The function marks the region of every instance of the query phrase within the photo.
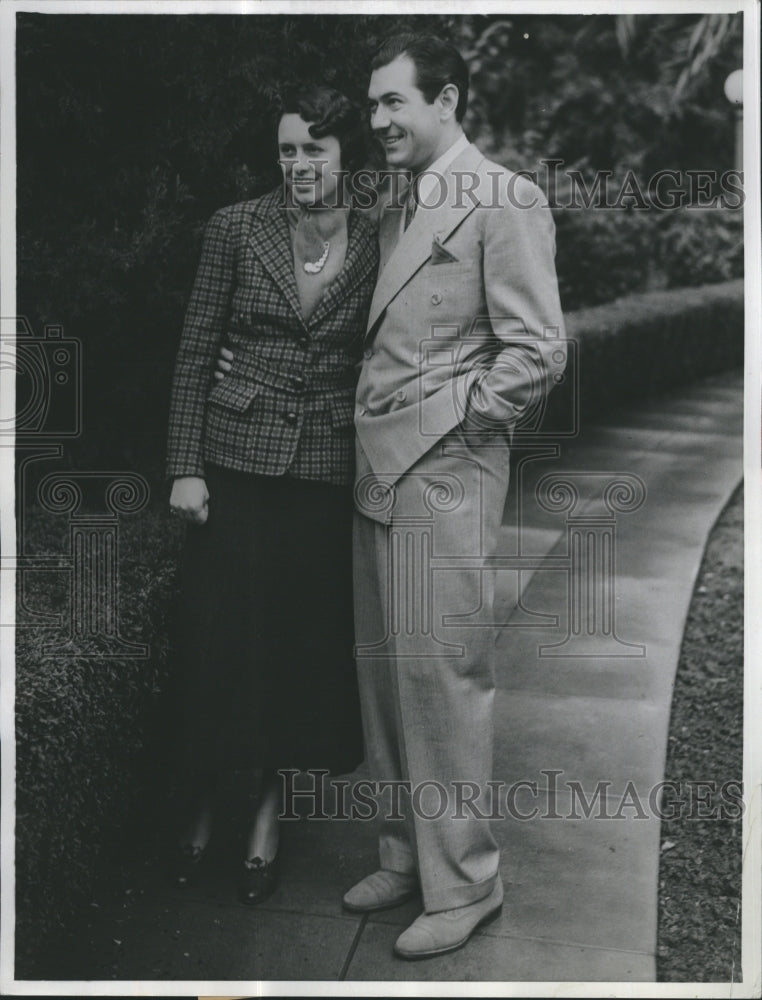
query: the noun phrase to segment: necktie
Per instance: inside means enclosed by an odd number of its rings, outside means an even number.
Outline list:
[[[411,184],[405,204],[404,228],[406,231],[412,221],[418,206],[417,195],[417,181],[414,180]]]

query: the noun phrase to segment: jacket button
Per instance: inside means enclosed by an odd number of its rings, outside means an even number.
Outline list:
[[[298,418],[297,412],[292,411],[288,411],[282,415],[285,421],[290,424],[295,424]]]
[[[431,302],[435,305],[439,305],[442,301],[442,294],[436,292],[431,295]]]
[[[295,376],[292,381],[293,386],[298,390],[303,390],[305,387],[305,379],[301,376]]]
[[[405,390],[399,389],[395,394],[397,400],[402,402],[406,400],[407,396]]]
[[[373,353],[374,353],[372,349],[368,348],[363,352],[363,356],[366,360],[370,359],[373,355]]]
[[[364,407],[360,407],[358,411],[359,415],[364,417],[367,413],[367,409]]]

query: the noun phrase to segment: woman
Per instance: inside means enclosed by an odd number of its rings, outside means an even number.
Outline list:
[[[176,362],[170,416],[168,473],[173,479],[170,508],[189,524],[181,576],[181,610],[176,647],[179,763],[194,776],[194,794],[172,869],[176,884],[186,884],[195,874],[210,837],[214,780],[220,770],[260,769],[259,803],[248,837],[240,892],[245,902],[256,903],[271,893],[277,879],[278,814],[281,810],[279,768],[324,769],[338,774],[352,770],[362,758],[360,717],[352,650],[351,542],[354,387],[378,263],[375,233],[369,221],[348,206],[346,177],[364,161],[363,124],[358,110],[337,91],[319,87],[284,101],[277,137],[284,185],[262,197],[217,211],[208,225]],[[222,344],[233,351],[232,371],[215,385],[212,367]]]

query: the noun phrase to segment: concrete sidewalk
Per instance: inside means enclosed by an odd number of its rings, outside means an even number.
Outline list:
[[[741,376],[729,375],[699,383],[669,398],[623,411],[562,446],[558,455],[520,454],[497,569],[499,608],[495,778],[517,793],[494,826],[501,845],[506,900],[501,917],[476,935],[464,950],[438,959],[406,964],[391,956],[394,938],[421,910],[418,902],[368,918],[342,912],[341,891],[378,866],[372,823],[301,821],[287,827],[282,843],[283,879],[275,894],[262,906],[250,909],[236,902],[237,853],[216,851],[197,887],[183,892],[166,889],[154,864],[132,871],[117,896],[100,900],[67,963],[67,979],[231,982],[316,980],[521,981],[654,981],[655,975],[659,830],[651,791],[663,777],[673,682],[690,598],[709,530],[741,478],[743,397]],[[614,590],[604,579],[613,570]]]

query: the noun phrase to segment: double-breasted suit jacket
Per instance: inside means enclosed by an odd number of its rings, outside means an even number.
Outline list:
[[[492,617],[493,579],[483,560],[493,552],[507,494],[511,427],[538,402],[564,368],[563,324],[554,265],[554,223],[544,195],[532,182],[486,159],[470,144],[443,171],[427,207],[422,203],[403,233],[400,207],[387,207],[380,220],[381,269],[371,308],[355,413],[358,444],[355,533],[355,603],[358,669],[367,751],[373,777],[410,783],[405,822],[383,818],[380,839],[381,867],[419,873],[427,912],[470,904],[490,893],[497,875],[498,853],[488,822],[457,803],[468,785],[484,794],[491,775],[494,678]]]
[[[350,212],[345,265],[306,322],[302,316],[294,274],[290,235],[280,188],[262,197],[223,208],[212,217],[206,229],[199,267],[188,307],[175,367],[171,399],[167,472],[168,476],[204,475],[206,462],[235,470],[270,475],[288,473],[296,477],[342,484],[351,483],[354,455],[353,414],[357,370],[378,263],[376,229],[363,214]],[[232,371],[220,383],[213,382],[213,371],[221,344],[233,350]]]

